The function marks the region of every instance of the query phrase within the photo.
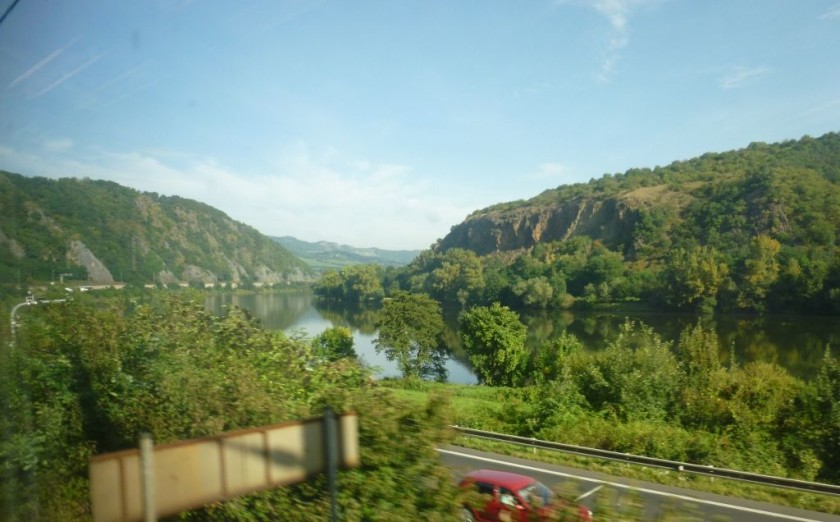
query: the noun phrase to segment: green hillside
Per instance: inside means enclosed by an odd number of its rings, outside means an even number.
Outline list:
[[[0,171],[0,285],[21,286],[65,279],[105,284],[117,281],[137,284],[152,283],[257,283],[270,284],[308,279],[312,270],[287,250],[253,228],[233,220],[220,211],[196,201],[137,191],[112,182],[70,178],[56,180],[39,177],[29,177]]]
[[[785,244],[836,245],[840,229],[840,133],[830,133],[816,139],[808,137],[776,144],[754,143],[744,149],[722,153],[711,153],[686,161],[678,161],[664,167],[631,169],[622,174],[607,174],[597,180],[550,189],[531,199],[497,204],[473,213],[441,242],[440,250],[461,246],[459,229],[468,229],[476,233],[479,224],[487,219],[506,225],[521,216],[534,216],[584,202],[591,202],[614,206],[628,212],[621,220],[629,223],[629,233],[620,235],[612,244],[628,254],[644,256],[658,252],[636,253],[636,249],[669,235],[678,243],[709,243],[725,249],[757,234],[771,234]],[[619,223],[606,222],[598,227],[599,233],[589,235],[594,239],[607,239]],[[483,236],[498,234],[503,227],[485,230]],[[539,237],[534,237],[534,244],[541,242]]]
[[[514,305],[552,307],[584,306],[625,301],[641,301],[670,308],[711,310],[840,312],[840,133],[774,144],[754,143],[743,149],[721,153],[711,153],[662,167],[637,169],[547,191],[531,199],[498,204],[475,212],[457,226],[431,250],[423,253],[409,267],[401,280],[403,288],[427,292],[444,301],[485,302],[500,300]]]

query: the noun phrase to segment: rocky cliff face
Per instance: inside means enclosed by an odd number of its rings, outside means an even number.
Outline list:
[[[82,241],[75,240],[70,242],[67,252],[67,258],[70,263],[82,266],[86,268],[89,282],[96,284],[110,284],[114,283],[113,277],[108,269]]]
[[[637,214],[626,202],[615,198],[599,199],[582,197],[546,207],[526,206],[510,210],[482,212],[453,227],[448,235],[439,242],[438,249],[442,251],[454,248],[465,248],[482,255],[498,252],[528,249],[541,242],[559,241],[582,234],[601,241],[606,245],[615,248],[632,235]]]

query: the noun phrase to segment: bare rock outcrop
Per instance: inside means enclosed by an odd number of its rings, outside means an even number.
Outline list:
[[[91,283],[98,284],[110,284],[115,283],[112,275],[108,269],[94,254],[84,243],[78,240],[75,240],[70,243],[66,256],[71,263],[83,266],[87,269],[88,279]]]
[[[491,211],[472,217],[452,228],[449,234],[441,240],[438,249],[444,251],[453,248],[465,248],[482,255],[499,252],[529,249],[538,243],[564,240],[574,236],[585,235],[614,247],[631,235],[637,214],[623,202],[615,199],[577,198],[554,206],[537,208],[529,206],[495,212]]]
[[[194,265],[187,265],[183,271],[181,277],[181,281],[192,282],[199,282],[205,285],[213,285],[218,283],[218,277],[207,269]]]
[[[1,228],[0,229],[0,246],[6,245],[10,251],[13,257],[17,259],[23,259],[26,254],[26,252],[20,243],[13,238],[8,238]]]

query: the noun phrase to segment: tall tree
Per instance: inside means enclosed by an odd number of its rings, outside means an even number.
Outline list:
[[[440,337],[445,329],[440,303],[425,294],[416,294],[401,292],[384,301],[378,325],[378,335],[374,341],[377,352],[384,352],[389,361],[396,361],[404,378],[433,378],[440,381],[445,381],[447,374],[445,366],[446,352]]]
[[[463,346],[468,355],[480,383],[496,386],[516,386],[524,383],[530,353],[525,344],[527,336],[526,326],[520,321],[518,314],[497,302],[489,307],[479,306],[467,311],[462,317],[459,331]]]
[[[358,301],[373,300],[381,298],[384,293],[382,286],[378,267],[374,265],[352,265],[342,269],[342,276],[344,280],[345,295],[351,299]]]
[[[780,266],[777,258],[781,247],[780,243],[771,237],[764,235],[760,235],[751,240],[749,257],[745,260],[743,273],[740,286],[739,305],[743,308],[750,308],[761,311],[765,309],[765,300],[770,288],[777,280],[779,276]]]
[[[482,295],[485,284],[483,277],[483,269],[481,260],[473,251],[456,248],[444,253],[440,258],[440,266],[432,271],[429,281],[432,295],[445,302],[459,302],[463,308],[473,297]]]
[[[343,285],[344,283],[341,274],[335,270],[325,270],[313,288],[316,295],[325,298],[339,299],[343,296],[344,290]]]
[[[356,358],[357,355],[353,347],[354,340],[351,330],[346,327],[338,326],[329,328],[324,331],[312,340],[312,344],[316,354],[324,358],[329,361],[336,361],[343,358]]]
[[[687,308],[694,307],[710,311],[714,308],[718,294],[727,280],[729,272],[728,266],[722,260],[718,251],[712,247],[704,246],[697,246],[689,250],[681,248],[676,249],[668,259],[664,274],[666,289],[666,298],[670,304],[680,308]]]
[[[546,276],[538,276],[527,280],[521,279],[516,282],[511,289],[513,293],[519,297],[526,306],[546,307],[550,304],[554,295],[554,289]]]

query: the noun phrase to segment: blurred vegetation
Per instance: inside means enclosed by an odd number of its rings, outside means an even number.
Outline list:
[[[459,506],[450,471],[440,466],[434,447],[450,440],[448,404],[437,396],[416,408],[377,385],[354,359],[339,356],[349,352],[345,333],[338,329],[311,342],[266,330],[235,307],[219,318],[204,309],[202,296],[193,290],[174,293],[113,292],[110,297],[86,294],[71,302],[30,307],[18,317],[20,325],[13,352],[2,350],[0,389],[0,519],[12,521],[74,521],[90,519],[87,462],[91,455],[136,447],[138,432],[148,431],[159,444],[320,415],[327,405],[337,411],[359,412],[362,467],[339,473],[340,508],[346,520],[392,520],[396,517],[418,520],[451,520]],[[238,498],[185,514],[181,518],[192,520],[326,520],[330,509],[323,477],[306,483]]]
[[[339,473],[340,509],[347,520],[453,520],[462,502],[450,471],[440,466],[435,447],[453,441],[452,424],[612,450],[809,480],[840,482],[837,443],[840,438],[840,362],[827,351],[818,377],[806,383],[769,363],[735,364],[720,358],[717,337],[700,325],[686,329],[677,344],[666,343],[643,324],[626,322],[604,352],[586,352],[571,333],[545,343],[525,360],[524,371],[518,364],[493,366],[494,380],[519,386],[451,386],[417,378],[377,381],[356,361],[349,332],[339,326],[309,341],[264,329],[240,309],[231,308],[221,317],[204,310],[202,293],[188,289],[178,292],[116,291],[78,295],[74,301],[28,307],[20,317],[14,350],[0,351],[0,463],[0,517],[4,520],[85,520],[90,518],[87,464],[90,455],[135,447],[138,431],[151,431],[156,442],[164,443],[319,415],[325,407],[359,413],[362,467]],[[325,520],[329,509],[323,476],[306,483],[240,497],[183,514],[178,518],[192,520]],[[501,307],[477,311],[471,335],[484,329],[503,339],[522,331]],[[434,318],[436,308],[407,294],[402,306]],[[840,513],[836,503],[796,506]],[[422,358],[409,350],[409,366]]]

